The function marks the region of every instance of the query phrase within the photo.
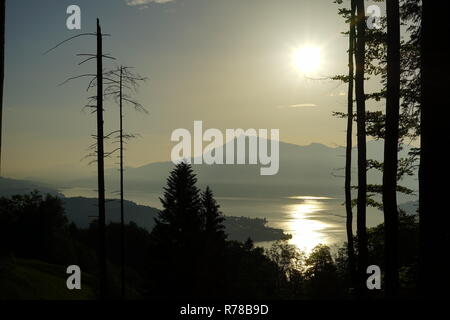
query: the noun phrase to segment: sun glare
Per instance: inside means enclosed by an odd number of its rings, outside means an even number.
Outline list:
[[[321,52],[320,48],[311,46],[305,46],[307,47],[298,48],[292,51],[292,62],[294,67],[298,70],[303,73],[312,73],[318,70],[320,66],[321,62]]]
[[[301,203],[289,205],[285,208],[290,214],[290,222],[284,227],[292,236],[290,243],[307,252],[310,252],[314,247],[320,243],[324,244],[328,242],[323,231],[330,226],[326,223],[314,218],[315,215],[324,209],[319,200],[305,200]]]

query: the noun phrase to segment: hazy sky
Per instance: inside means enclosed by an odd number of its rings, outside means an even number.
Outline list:
[[[104,42],[105,52],[110,53],[121,63],[136,67],[137,72],[150,78],[136,97],[150,111],[149,115],[137,113],[130,109],[126,110],[125,125],[128,130],[142,135],[127,146],[126,165],[137,166],[152,162],[169,160],[171,149],[175,143],[169,141],[172,130],[179,128],[192,129],[194,120],[202,120],[205,128],[253,128],[280,129],[280,140],[301,145],[318,142],[328,145],[343,145],[345,141],[345,121],[333,118],[332,111],[346,111],[346,85],[328,80],[310,80],[291,64],[292,49],[307,46],[319,47],[321,51],[320,69],[314,77],[324,77],[347,72],[347,38],[340,33],[348,28],[337,14],[338,7],[330,0],[156,0],[36,1],[16,0],[7,2],[6,69],[5,90],[3,171],[5,176],[20,178],[65,172],[76,174],[94,172],[96,168],[88,166],[88,161],[81,161],[92,141],[91,134],[95,134],[95,116],[81,110],[88,96],[86,80],[77,80],[63,86],[57,86],[68,77],[95,71],[95,64],[76,65],[81,61],[75,53],[95,53],[95,37],[79,38],[46,55],[42,53],[62,40],[79,33],[95,31],[95,18],[100,17],[103,32],[111,34]],[[66,30],[66,8],[72,3],[81,7],[82,31]],[[116,130],[118,121],[118,107],[113,103],[106,103],[105,132]],[[107,161],[112,167],[116,160]]]

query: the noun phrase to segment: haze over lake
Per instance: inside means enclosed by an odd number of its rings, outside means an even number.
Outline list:
[[[346,241],[343,179],[342,174],[344,149],[340,147],[329,147],[318,143],[302,146],[280,142],[280,172],[273,176],[260,176],[258,165],[193,165],[201,190],[210,185],[225,215],[264,218],[268,220],[268,226],[281,229],[293,236],[290,242],[299,248],[309,251],[318,244],[339,245]],[[138,168],[128,167],[125,172],[125,198],[138,204],[161,208],[159,199],[166,183],[167,174],[173,167],[173,163],[169,161],[149,164]],[[56,183],[63,194],[70,197],[74,196],[97,197],[95,177]],[[113,192],[118,191],[117,169],[107,170],[107,198],[117,198],[118,194]],[[372,227],[384,221],[382,211],[367,207],[367,226]],[[380,160],[378,155],[382,154],[383,143],[371,140],[368,144],[368,151],[371,158]],[[370,169],[368,176],[370,183],[381,183],[381,174]],[[417,189],[416,177],[409,177],[402,182],[412,189]],[[399,203],[410,201],[415,197],[406,197],[399,195]],[[354,208],[354,230],[356,230],[356,208]],[[269,247],[270,243],[260,243],[261,245]],[[406,148],[403,153],[409,152]]]
[[[342,243],[346,240],[345,227],[345,209],[342,205],[343,199],[336,197],[302,195],[280,197],[216,197],[224,214],[228,216],[242,216],[256,218],[266,218],[270,227],[279,228],[292,235],[290,243],[305,251],[309,251],[318,244],[325,244],[331,246]],[[126,195],[126,199],[142,205],[160,208],[159,193],[151,193],[135,191],[128,191]],[[60,191],[67,197],[79,196],[96,198],[96,191],[88,188],[67,188]],[[368,227],[375,226],[383,221],[382,212],[368,208]],[[259,246],[268,247],[273,242],[258,242]],[[107,195],[112,199],[117,197],[113,192]]]

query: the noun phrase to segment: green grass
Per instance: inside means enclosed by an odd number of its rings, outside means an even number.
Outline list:
[[[0,300],[16,299],[27,300],[88,300],[95,299],[95,294],[94,290],[96,281],[94,277],[88,274],[82,272],[81,277],[81,290],[69,290],[66,285],[66,281],[69,274],[66,274],[66,268],[62,266],[50,264],[35,260],[15,259],[8,259],[0,262]]]

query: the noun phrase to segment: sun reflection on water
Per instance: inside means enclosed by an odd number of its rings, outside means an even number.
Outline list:
[[[328,239],[326,235],[323,231],[332,226],[322,221],[320,221],[313,216],[325,209],[321,201],[309,198],[304,200],[300,203],[288,205],[285,208],[289,216],[285,226],[285,230],[292,235],[290,243],[307,252],[309,252],[317,245],[321,243],[326,244]]]

